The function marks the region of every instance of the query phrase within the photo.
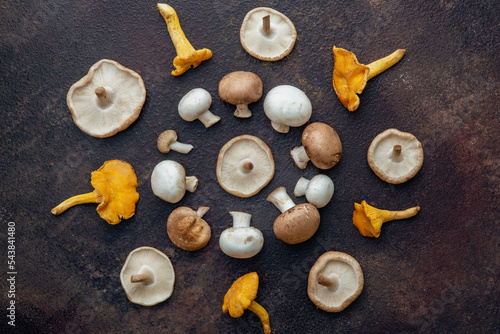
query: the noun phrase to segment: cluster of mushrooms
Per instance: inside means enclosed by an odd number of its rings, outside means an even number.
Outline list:
[[[137,119],[144,103],[146,91],[141,76],[112,60],[103,59],[92,66],[87,74],[70,88],[66,99],[74,121],[81,130],[94,137],[106,138],[124,130]],[[247,134],[230,139],[220,150],[216,167],[217,180],[224,190],[237,197],[248,198],[260,192],[274,177],[275,165],[271,149],[260,138]],[[327,175],[318,174],[310,179],[300,177],[293,192],[296,197],[304,196],[308,202],[296,205],[284,187],[278,187],[266,197],[281,213],[274,222],[274,233],[278,239],[288,244],[298,244],[310,239],[316,232],[320,223],[320,209],[329,204],[334,192],[334,182]],[[110,160],[92,174],[93,192],[72,197],[51,210],[55,216],[75,205],[85,203],[98,203],[97,212],[111,225],[133,216],[138,199],[136,175],[131,165],[121,160]],[[317,307],[329,312],[341,312],[360,295],[365,282],[359,262],[347,254],[330,250],[320,257],[309,272],[308,295]],[[152,247],[141,247],[129,253],[120,275],[122,285],[131,302],[147,306],[163,302],[172,295],[175,279],[174,269],[167,255]],[[240,32],[241,45],[252,56],[265,61],[276,61],[288,55],[293,48],[297,34],[294,25],[285,15],[271,8],[260,7],[250,11],[243,20]],[[420,170],[423,162],[423,151],[420,143],[412,134],[390,129],[378,134],[368,149],[367,161],[374,173],[384,181],[394,184],[406,182]],[[361,102],[358,96],[363,90],[367,81],[397,63],[406,51],[401,49],[388,56],[367,65],[360,64],[353,53],[334,46],[333,87],[340,101],[350,112],[356,110]],[[342,143],[337,133],[329,124],[314,122],[303,129],[301,144],[290,151],[291,158],[299,169],[305,169],[309,162],[321,170],[332,169],[342,157]],[[262,107],[273,129],[285,135],[291,127],[300,127],[308,122],[312,113],[312,105],[305,93],[294,86],[282,85],[269,89]],[[175,246],[187,251],[196,251],[206,246],[211,238],[211,228],[203,217],[210,207],[190,208],[181,205],[171,212],[167,221],[167,235]],[[231,211],[233,225],[222,232],[219,239],[220,250],[228,256],[241,259],[253,257],[260,252],[264,243],[263,233],[251,225],[251,213]],[[234,117],[247,118],[253,116],[248,106],[262,98],[263,82],[254,72],[236,71],[221,78],[218,89],[219,96],[223,101],[236,106]],[[179,203],[187,192],[197,191],[198,179],[194,176],[187,176],[184,167],[176,161],[164,160],[156,165],[151,174],[151,186],[154,194],[168,203]],[[213,56],[209,49],[195,50],[186,38],[174,8],[165,4],[157,4],[158,9],[165,21],[177,54],[173,62],[175,68],[171,74],[178,76]],[[270,332],[269,316],[263,307],[255,302],[259,278],[255,271],[237,279],[227,292],[222,309],[233,317],[240,317],[246,308],[254,312],[261,318],[265,334]],[[356,204],[352,222],[364,237],[379,237],[383,222],[412,217],[420,210],[418,206],[402,211],[379,210],[364,201]],[[186,121],[200,120],[207,129],[221,119],[210,111],[213,98],[204,88],[194,88],[183,96],[178,103],[178,115]],[[157,141],[158,150],[164,154],[173,150],[187,155],[194,146],[177,141],[177,133],[170,128],[160,134]]]

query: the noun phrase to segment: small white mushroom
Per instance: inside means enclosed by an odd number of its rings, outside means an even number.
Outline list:
[[[304,125],[310,118],[312,113],[312,106],[310,100],[303,91],[293,86],[287,85],[283,85],[272,88],[267,94],[263,105],[265,114],[269,118],[274,129],[281,133],[288,133],[290,127],[296,127]]]
[[[333,195],[334,191],[334,185],[332,180],[327,176],[322,174],[318,174],[310,180],[303,177],[299,179],[294,190],[294,195],[299,197],[305,195],[308,202],[312,204],[317,208],[321,208],[327,205],[330,201]]]
[[[261,231],[253,227],[250,227],[250,223],[252,215],[247,213],[232,211],[230,213],[233,218],[233,227],[227,229],[223,231],[220,237],[219,242],[221,250],[227,255],[236,258],[249,258],[255,256],[262,249],[264,240]]]
[[[219,121],[220,117],[215,115],[211,113],[209,109],[212,103],[212,98],[209,92],[204,89],[200,88],[195,88],[187,93],[181,100],[178,105],[178,112],[182,119],[190,122],[199,119],[204,125],[207,128],[213,125]]]
[[[151,176],[151,183],[152,189],[155,195],[164,200],[171,203],[177,203],[183,198],[185,191],[194,192],[198,185],[198,179],[194,176],[187,176],[182,165],[174,161],[166,160],[157,164],[154,169]]]
[[[173,130],[166,130],[159,135],[157,141],[157,147],[161,153],[167,153],[171,150],[181,153],[186,154],[190,152],[193,149],[193,145],[181,143],[177,141],[177,133]]]

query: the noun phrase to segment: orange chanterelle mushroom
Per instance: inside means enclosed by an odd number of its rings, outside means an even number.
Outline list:
[[[91,183],[95,189],[92,192],[75,196],[66,200],[51,210],[54,215],[58,215],[75,205],[89,203],[99,203],[97,210],[100,216],[110,224],[118,224],[122,218],[127,219],[133,216],[135,212],[135,207],[140,195],[136,191],[138,184],[136,175],[133,168],[129,163],[119,160],[106,161],[97,171],[92,172]]]

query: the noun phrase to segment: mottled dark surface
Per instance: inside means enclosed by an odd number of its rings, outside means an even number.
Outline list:
[[[259,319],[250,312],[235,320],[221,311],[223,297],[233,280],[249,271],[257,271],[261,281],[257,299],[269,312],[273,333],[494,333],[500,331],[499,246],[498,214],[494,211],[499,202],[499,164],[500,4],[497,0],[467,1],[384,1],[372,0],[303,2],[299,1],[172,1],[188,39],[197,48],[211,48],[214,57],[179,77],[170,76],[175,50],[154,1],[25,1],[5,0],[0,3],[0,178],[1,332],[30,333],[261,333]],[[299,176],[311,177],[321,171],[312,166],[300,171],[289,157],[289,150],[299,144],[302,128],[293,128],[287,136],[273,131],[262,109],[263,99],[251,106],[255,116],[244,121],[231,116],[234,108],[218,99],[218,81],[227,73],[237,70],[253,71],[263,79],[265,95],[274,85],[291,84],[305,91],[314,106],[311,120],[332,124],[342,139],[344,154],[338,166],[324,172],[334,180],[336,190],[331,204],[320,210],[322,221],[316,236],[301,245],[285,245],[273,235],[272,225],[279,211],[264,199],[274,188],[285,185],[290,195]],[[75,127],[65,101],[69,87],[87,73],[90,66],[102,58],[110,58],[142,74],[148,95],[140,117],[130,128],[108,139],[92,138]],[[113,227],[99,218],[94,205],[80,205],[55,218],[49,209],[72,195],[91,191],[90,173],[112,158],[131,162],[138,176],[140,198],[135,216]],[[215,176],[216,155],[224,143],[239,134],[252,134],[269,143],[276,161],[276,176],[259,194],[245,200],[222,191]],[[346,252],[358,259],[365,274],[365,287],[359,298],[345,311],[335,314],[320,311],[307,297],[306,285],[309,269],[323,252],[333,250]],[[128,302],[118,276],[129,251],[148,245],[166,252],[176,269],[175,291],[169,300],[153,307],[144,307]],[[239,28],[246,12],[257,6],[270,6],[286,14],[297,27],[298,40],[291,54],[280,62],[266,63],[248,56],[239,42]],[[373,137],[390,127],[413,133],[423,144],[425,159],[422,170],[406,184],[391,185],[379,180],[366,163],[366,152]],[[332,88],[333,44],[356,52],[361,63],[368,63],[402,47],[408,51],[399,64],[367,83],[358,111],[350,114],[339,102]],[[210,243],[198,252],[178,250],[167,237],[165,223],[169,213],[178,205],[212,207],[205,217],[214,232]],[[251,212],[253,225],[262,230],[266,241],[262,252],[250,260],[228,258],[218,247],[218,235],[232,223],[228,210]],[[199,177],[199,189],[174,206],[153,195],[149,178],[153,167],[164,158],[182,162],[188,173]],[[410,220],[385,224],[380,239],[363,238],[352,224],[353,203],[364,199],[384,209],[402,209],[419,204],[421,212]],[[199,122],[188,123],[179,118],[176,107],[181,97],[195,86],[207,89],[213,95],[212,111],[223,119],[208,130]],[[7,325],[7,224],[16,222],[16,328]],[[156,148],[156,136],[168,127],[178,131],[180,140],[196,146],[190,154],[161,154]],[[293,197],[297,204],[306,200]]]

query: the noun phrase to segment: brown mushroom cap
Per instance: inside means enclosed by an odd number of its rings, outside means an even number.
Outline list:
[[[211,227],[195,211],[187,207],[179,207],[172,211],[167,221],[167,232],[170,239],[176,246],[184,250],[193,251],[203,248],[209,241],[211,236]]]
[[[235,71],[224,76],[220,81],[218,90],[220,98],[226,102],[236,105],[241,104],[249,104],[258,101],[262,96],[263,86],[262,81],[259,76],[251,72],[241,71]]]
[[[320,215],[317,209],[312,204],[306,203],[299,204],[289,209],[276,218],[274,225],[274,232],[277,238],[288,244],[297,244],[305,241],[311,238],[315,233],[319,227],[320,221]]]
[[[361,294],[364,284],[364,277],[359,263],[350,255],[341,252],[329,251],[320,256],[310,271],[308,281],[308,295],[312,302],[319,308],[328,312],[339,312],[343,310],[353,302]]]
[[[321,169],[329,169],[335,166],[339,161],[342,155],[342,146],[340,138],[334,129],[330,126],[324,123],[316,122],[307,126],[304,130],[302,136],[302,144],[312,163],[317,167]]]
[[[162,153],[166,153],[170,152],[170,144],[171,144],[177,140],[177,133],[173,130],[166,130],[159,135],[157,140],[157,144],[158,150]]]

